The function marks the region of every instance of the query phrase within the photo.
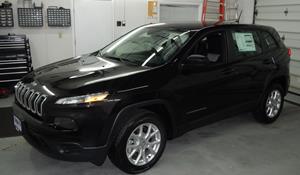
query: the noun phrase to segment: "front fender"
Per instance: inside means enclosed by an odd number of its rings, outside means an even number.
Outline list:
[[[110,147],[111,144],[113,140],[112,136],[115,131],[117,127],[118,122],[122,121],[123,116],[124,117],[126,117],[129,115],[134,115],[134,112],[138,109],[144,109],[149,106],[154,105],[163,105],[164,107],[168,112],[170,117],[168,118],[171,123],[173,136],[170,137],[174,137],[178,132],[176,128],[175,113],[172,109],[172,108],[166,100],[160,99],[155,99],[153,100],[149,100],[136,103],[125,106],[120,110],[113,116],[112,115],[113,119],[110,124],[108,124],[106,129],[108,132],[105,144],[106,146]]]

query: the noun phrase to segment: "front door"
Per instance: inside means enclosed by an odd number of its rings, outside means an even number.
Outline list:
[[[225,88],[235,71],[226,68],[226,64],[227,60],[226,35],[224,31],[216,31],[202,36],[192,47],[192,49],[188,51],[186,60],[183,62],[182,73],[177,77],[181,80],[181,84],[177,87],[181,87],[176,94],[181,95],[181,107],[188,121],[199,120],[204,116],[214,113],[228,107],[230,98],[229,99]]]

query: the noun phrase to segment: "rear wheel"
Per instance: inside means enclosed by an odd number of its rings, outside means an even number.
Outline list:
[[[163,125],[156,114],[151,112],[145,111],[139,111],[139,114],[133,117],[126,122],[125,122],[114,143],[109,154],[109,157],[114,164],[119,168],[125,172],[134,174],[143,172],[151,168],[158,161],[162,154],[164,150],[166,143],[166,133]]]
[[[276,121],[280,115],[282,111],[284,103],[284,92],[282,86],[281,86],[278,84],[274,84],[268,89],[263,98],[263,99],[260,104],[258,109],[257,110],[254,114],[254,116],[259,122],[264,123],[272,123]]]

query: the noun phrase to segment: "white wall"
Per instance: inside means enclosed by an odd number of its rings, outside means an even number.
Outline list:
[[[74,0],[75,18],[75,47],[76,55],[80,55],[93,52],[102,48],[113,40],[113,28],[114,24],[113,19],[113,2],[109,0],[104,1],[96,0]]]
[[[240,23],[245,24],[252,24],[253,22],[254,8],[254,4],[255,0],[238,0],[239,8],[239,13],[242,9],[243,10],[242,15],[240,21]]]
[[[201,4],[203,0],[159,0],[160,3],[169,4],[191,4],[189,5]]]
[[[118,38],[118,37],[139,26],[146,24],[159,22],[159,15],[155,18],[149,18],[147,15],[147,0],[113,0],[114,2],[114,26],[115,30],[114,34],[114,38]],[[161,5],[159,4],[180,5],[191,5],[195,6],[199,5],[199,21],[202,10],[202,0],[158,0],[159,6]],[[123,27],[116,27],[116,22],[119,21],[125,21],[127,26]],[[160,11],[158,8],[158,12]]]
[[[0,34],[3,35],[10,33],[22,34],[26,34],[30,40],[34,68],[77,55],[94,51],[104,46],[113,40],[133,29],[144,24],[159,22],[159,14],[157,18],[149,18],[147,15],[147,0],[48,0],[32,0],[38,4],[42,1],[44,4],[44,27],[40,28],[19,28],[17,22],[17,8],[22,6],[24,0],[9,0],[13,3],[14,13],[15,27],[6,29],[0,28]],[[49,6],[60,6],[71,9],[72,17],[72,27],[66,28],[56,28],[48,27],[46,21],[46,8]],[[243,10],[243,15],[241,19],[241,23],[252,23],[253,16],[254,0],[239,0],[240,6]],[[202,4],[203,0],[158,0],[158,4],[192,5],[196,6],[199,5],[199,21],[202,13]],[[126,21],[126,27],[116,27],[116,21]],[[1,4],[4,0],[0,0]]]
[[[199,5],[169,5],[161,4],[160,7],[160,22],[172,23],[177,22],[200,22]]]
[[[150,23],[151,22],[147,20],[147,0],[113,0],[114,6],[114,34],[114,39],[115,39],[121,36],[131,30],[139,26]],[[118,21],[124,21],[126,24],[126,26],[117,27],[116,22]]]
[[[254,1],[256,0],[238,0],[239,8],[239,13],[242,9],[243,10],[242,17],[241,15],[240,23],[245,24],[252,24],[253,22],[254,5]],[[158,1],[162,4],[190,4],[192,5],[199,4],[199,15],[203,14],[202,13],[202,8],[203,0],[160,0]],[[234,0],[224,0],[227,1],[236,1]]]
[[[168,21],[175,22],[180,22],[187,21],[185,22],[197,21],[201,22],[202,8],[203,0],[160,0],[159,2],[160,6],[159,11],[159,16],[160,22]],[[170,20],[164,19],[163,18],[165,17],[170,18]],[[172,5],[174,5],[175,6],[172,12]],[[186,19],[190,16],[194,16],[190,18],[192,19]],[[165,5],[171,5],[169,8]],[[171,16],[169,15],[173,15],[173,17]],[[177,18],[178,20],[175,19]]]
[[[159,0],[160,8],[162,4],[163,5],[180,5],[184,6],[188,5],[189,6],[193,6],[198,8],[198,17],[199,23],[201,19],[202,9],[203,0]],[[163,9],[159,9],[160,12]],[[192,19],[189,21],[193,21],[193,19]],[[160,17],[160,14],[159,15]]]
[[[22,34],[26,34],[30,41],[33,63],[34,68],[36,68],[44,65],[50,63],[60,60],[64,58],[73,57],[74,53],[73,27],[65,28],[58,28],[48,27],[46,21],[46,8],[49,6],[61,6],[65,8],[69,8],[73,9],[72,6],[72,0],[59,0],[43,1],[44,5],[44,27],[34,28],[24,28],[18,27],[17,8],[19,7],[23,7],[23,0],[9,0],[13,3],[14,15],[14,20],[15,26],[14,28],[0,29],[0,34],[5,35],[9,33]],[[38,6],[41,1],[36,0]],[[4,0],[0,0],[1,4]],[[73,20],[72,23],[73,26]]]

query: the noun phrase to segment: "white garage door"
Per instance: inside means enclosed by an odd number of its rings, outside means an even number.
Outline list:
[[[256,14],[255,20],[256,24],[268,25],[276,28],[280,34],[284,39],[286,46],[293,49],[293,54],[291,64],[291,90],[300,93],[300,0],[257,0],[256,10],[257,16]]]
[[[168,23],[181,22],[185,22],[200,21],[199,8],[199,6],[197,5],[173,5],[161,4],[160,7],[160,22]]]

